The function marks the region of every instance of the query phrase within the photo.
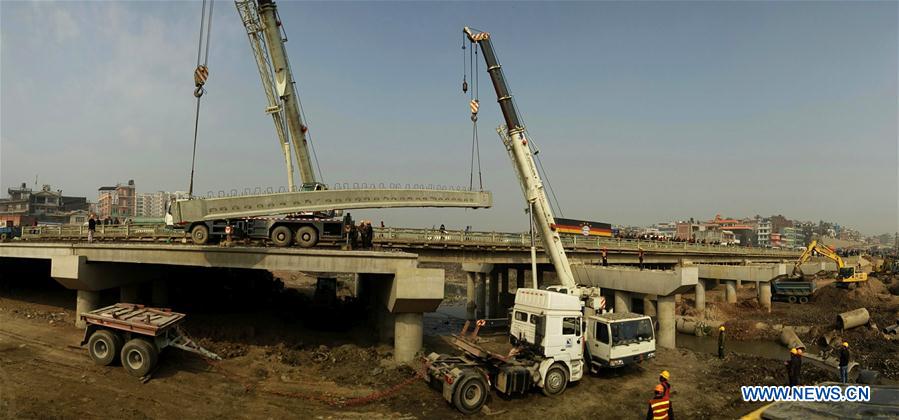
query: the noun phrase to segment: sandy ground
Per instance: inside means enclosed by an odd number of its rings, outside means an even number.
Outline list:
[[[45,279],[5,279],[0,282],[0,418],[180,418],[462,418],[436,393],[414,377],[414,369],[393,364],[391,347],[379,344],[364,315],[357,315],[356,323],[337,330],[319,328],[321,320],[304,317],[296,308],[309,304],[309,293],[275,287],[259,306],[226,310],[198,303],[198,295],[183,295],[191,304],[187,330],[207,347],[226,357],[222,362],[209,363],[195,355],[176,350],[165,350],[151,380],[143,384],[116,366],[102,367],[94,365],[79,345],[83,333],[73,326],[74,294]],[[493,418],[531,418],[642,417],[659,372],[665,368],[672,373],[672,402],[679,418],[736,418],[758,406],[740,401],[739,385],[786,384],[785,371],[781,361],[730,354],[725,360],[686,350],[660,350],[656,359],[639,366],[600,373],[572,385],[561,397],[549,398],[536,393],[507,400],[494,395],[488,403]],[[404,383],[408,384],[373,401],[349,406],[345,404]],[[833,378],[828,373],[807,369],[803,379],[808,384]],[[308,277],[278,273],[288,286],[309,285]],[[425,337],[426,350],[449,351],[440,337]],[[248,293],[224,287],[225,291],[212,294],[219,300]],[[791,308],[782,309],[778,303],[774,313],[789,321]]]

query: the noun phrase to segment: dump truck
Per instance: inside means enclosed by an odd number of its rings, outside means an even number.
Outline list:
[[[782,279],[777,279],[771,281],[772,300],[783,301],[791,303],[797,303],[804,304],[813,298],[816,287],[815,281]]]

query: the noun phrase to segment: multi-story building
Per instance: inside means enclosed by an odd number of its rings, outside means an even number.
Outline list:
[[[187,198],[187,193],[182,191],[170,192],[159,191],[151,193],[141,193],[136,196],[136,211],[135,215],[138,217],[155,218],[164,218],[166,211],[167,203],[173,199],[183,199]]]
[[[134,217],[136,212],[136,201],[135,184],[133,180],[129,180],[127,184],[118,184],[115,186],[106,186],[98,188],[98,201],[97,205],[98,215],[101,219],[110,218],[124,219]]]
[[[770,236],[772,232],[772,225],[769,219],[758,219],[756,225],[757,242],[758,246],[763,247],[769,247],[773,245],[771,245]]]
[[[780,229],[781,246],[782,248],[793,249],[804,246],[800,229],[792,227],[784,227]]]
[[[62,190],[53,190],[50,185],[43,185],[40,191],[35,191],[27,187],[27,183],[22,183],[19,188],[8,188],[8,198],[0,199],[0,224],[5,224],[9,221],[16,225],[29,225],[37,223],[67,223],[69,214],[78,211],[85,211],[90,207],[85,197],[71,197],[62,195]]]
[[[677,223],[669,222],[661,222],[663,223],[658,223],[655,227],[659,233],[659,235],[668,238],[675,238],[677,231]]]

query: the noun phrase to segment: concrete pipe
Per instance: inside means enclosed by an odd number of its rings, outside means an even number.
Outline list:
[[[698,323],[695,321],[686,319],[681,317],[677,319],[675,324],[677,332],[684,333],[682,334],[699,335],[697,332]]]
[[[855,310],[842,313],[837,316],[837,327],[843,330],[854,328],[868,323],[870,319],[869,311],[865,308],[860,308]]]
[[[793,329],[789,327],[785,327],[782,331],[780,337],[780,342],[784,345],[789,348],[796,348],[805,349],[804,345],[798,337]]]

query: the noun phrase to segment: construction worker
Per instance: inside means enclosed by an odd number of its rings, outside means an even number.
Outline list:
[[[642,270],[644,269],[644,251],[642,247],[638,247],[638,249],[639,269]]]
[[[839,353],[839,363],[840,381],[843,383],[848,383],[848,367],[850,355],[849,350],[849,346],[848,342],[843,341]]]
[[[670,377],[669,371],[664,370],[660,373],[659,380],[661,386],[662,384],[664,391],[664,397],[670,399],[670,392],[671,386],[669,381]]]
[[[607,255],[607,251],[606,247],[602,247],[601,250],[602,266],[608,266]]]
[[[723,325],[719,327],[718,342],[718,355],[719,359],[723,359],[725,355],[725,328]]]
[[[664,387],[659,383],[654,389],[654,399],[649,400],[648,409],[646,417],[646,420],[661,420],[674,419],[673,411],[671,403],[669,399],[665,394]]]
[[[798,386],[802,380],[800,378],[801,374],[801,354],[802,350],[794,347],[790,349],[791,355],[789,361],[784,363],[787,367],[789,386]]]

